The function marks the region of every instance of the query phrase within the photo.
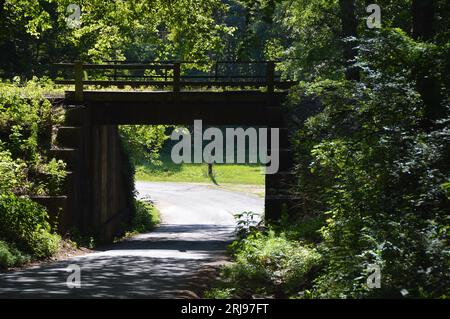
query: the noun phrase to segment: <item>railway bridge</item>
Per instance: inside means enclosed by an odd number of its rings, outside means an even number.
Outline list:
[[[86,233],[95,233],[105,240],[111,240],[129,216],[130,204],[125,195],[131,181],[126,172],[127,160],[122,150],[117,125],[192,125],[195,120],[202,120],[204,126],[254,127],[280,128],[280,140],[277,150],[268,145],[269,152],[278,151],[280,155],[279,173],[266,175],[265,196],[265,219],[276,222],[288,201],[287,190],[291,174],[292,158],[284,112],[282,106],[287,94],[287,89],[296,82],[283,81],[277,71],[277,61],[245,61],[235,62],[219,61],[203,63],[184,61],[154,61],[144,63],[107,62],[102,64],[62,63],[57,65],[61,71],[56,77],[56,84],[75,86],[73,90],[66,91],[63,102],[66,113],[65,124],[57,129],[56,146],[52,151],[55,157],[65,160],[68,166],[66,193],[60,206],[64,206],[63,215],[58,218],[61,226],[65,230],[75,227]]]

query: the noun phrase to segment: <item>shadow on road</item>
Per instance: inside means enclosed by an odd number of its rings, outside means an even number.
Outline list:
[[[203,265],[214,262],[223,255],[227,245],[232,237],[233,228],[229,226],[213,225],[163,225],[154,232],[140,235],[114,245],[103,247],[101,251],[59,262],[39,266],[24,270],[4,274],[0,274],[0,298],[46,298],[50,297],[73,298],[101,297],[128,298],[170,298],[179,297],[181,291],[191,289],[190,284],[187,279],[193,277]],[[69,264],[78,264],[81,268],[81,288],[67,288],[66,281],[70,273],[65,270]]]

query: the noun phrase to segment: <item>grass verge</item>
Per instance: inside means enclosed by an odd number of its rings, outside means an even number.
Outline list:
[[[208,175],[208,169],[207,164],[174,164],[167,155],[162,155],[159,164],[147,163],[141,163],[136,166],[136,180],[141,181],[154,181],[177,182],[210,183],[215,181],[217,184],[237,184],[264,185],[265,178],[262,172],[261,166],[249,164],[217,164],[213,165],[213,173],[214,181]]]

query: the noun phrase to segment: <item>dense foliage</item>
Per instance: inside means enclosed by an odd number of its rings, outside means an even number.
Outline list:
[[[135,203],[136,207],[133,213],[132,220],[129,229],[129,233],[138,233],[147,232],[152,230],[161,222],[159,212],[152,202],[143,200],[136,200]]]
[[[284,298],[293,295],[298,294],[309,280],[308,275],[314,268],[320,265],[321,255],[313,248],[304,245],[300,242],[287,238],[284,233],[278,234],[270,230],[267,234],[256,232],[248,236],[234,252],[235,263],[223,269],[223,275],[232,282],[236,294],[240,296],[246,296],[250,298],[254,292],[264,295],[273,295],[280,298]]]
[[[439,297],[447,294],[450,281],[448,240],[449,218],[449,202],[444,191],[444,185],[450,178],[449,162],[450,158],[450,118],[441,118],[432,130],[422,130],[420,126],[424,118],[424,105],[411,77],[411,68],[426,64],[431,59],[435,61],[448,54],[448,48],[441,49],[415,42],[399,30],[386,30],[367,40],[362,40],[359,62],[363,69],[364,83],[340,81],[322,81],[302,84],[292,95],[292,104],[306,96],[317,99],[323,109],[319,113],[308,118],[294,139],[297,144],[299,163],[296,170],[299,177],[298,193],[305,199],[303,211],[310,215],[327,214],[328,218],[321,230],[323,241],[320,248],[329,261],[326,270],[316,281],[319,295],[328,297],[401,296],[401,292],[416,297]],[[368,290],[366,282],[369,265],[378,264],[382,270],[382,284],[380,289]],[[401,64],[396,61],[404,59]]]
[[[291,223],[299,226],[281,226],[282,230],[275,233],[277,240],[284,241],[282,233],[288,232],[306,245],[311,245],[322,257],[319,271],[314,272],[312,281],[298,280],[297,290],[302,297],[339,298],[383,297],[448,297],[450,286],[450,258],[449,239],[450,217],[448,188],[450,177],[450,131],[449,64],[448,5],[445,1],[378,1],[382,11],[382,29],[367,29],[366,22],[365,1],[346,1],[298,0],[278,2],[271,18],[278,23],[271,28],[272,32],[285,32],[287,40],[270,42],[265,50],[273,56],[293,58],[283,63],[284,76],[296,77],[301,83],[292,89],[287,106],[290,112],[292,141],[295,152],[295,170],[296,182],[292,189]],[[236,265],[223,277],[229,282],[225,289],[213,290],[209,297],[242,296],[243,292],[229,287],[250,287],[253,292],[271,292],[278,285],[265,281],[263,287],[253,287],[240,279],[250,276],[260,267],[269,270],[265,261],[253,258],[251,252],[254,247],[267,252],[265,247],[258,246],[257,236],[253,235],[236,243],[246,255],[237,253]],[[380,270],[380,287],[372,288],[368,283],[375,266]],[[293,297],[299,296],[286,286],[281,286],[282,292]],[[311,279],[311,273],[306,273],[304,279]],[[270,236],[264,230],[259,236]],[[274,242],[270,237],[263,242]]]
[[[308,105],[311,109],[298,117],[293,139],[297,154],[296,172],[299,184],[292,191],[305,200],[297,203],[302,221],[327,214],[327,220],[320,229],[321,238],[318,249],[325,258],[325,267],[312,286],[315,297],[366,297],[370,296],[399,297],[442,297],[448,295],[450,282],[449,219],[449,201],[444,189],[450,178],[449,116],[448,75],[445,71],[448,67],[449,44],[442,38],[426,42],[421,38],[415,39],[400,29],[386,27],[379,31],[360,31],[361,36],[352,40],[358,52],[353,63],[359,68],[360,81],[339,79],[342,70],[335,64],[325,63],[327,70],[319,71],[316,79],[302,83],[291,92],[290,107],[295,115]],[[408,25],[404,18],[404,10],[386,11],[385,25]],[[441,99],[433,103],[428,99],[429,88],[423,89],[421,77],[433,73],[434,88]],[[371,290],[366,282],[374,264],[381,268],[381,288]],[[309,67],[314,64],[299,61]],[[324,47],[331,48],[331,42]]]
[[[120,127],[120,134],[124,143],[125,148],[131,157],[134,164],[145,162],[148,162],[157,164],[160,152],[163,145],[164,141],[168,139],[168,135],[166,133],[166,126],[162,125],[149,126],[141,125],[124,125]]]
[[[17,244],[19,248],[32,254],[37,257],[46,257],[51,255],[56,252],[59,242],[59,236],[52,234],[50,225],[48,222],[48,215],[44,208],[38,204],[26,198],[20,198],[13,194],[2,194],[0,197],[0,231],[2,239]]]
[[[43,97],[44,91],[48,89],[46,84],[33,80],[25,84],[15,83],[0,83],[0,239],[2,243],[2,268],[19,264],[29,259],[22,256],[21,250],[33,257],[44,257],[52,255],[57,249],[59,244],[59,236],[53,234],[47,213],[43,207],[31,200],[28,196],[45,195],[56,195],[60,193],[65,175],[65,167],[64,163],[48,156],[52,125],[58,123],[60,119],[57,112],[52,111],[52,107],[49,101]]]
[[[16,194],[25,195],[43,195],[58,194],[65,174],[63,161],[58,161],[48,156],[49,147],[51,139],[52,125],[61,121],[61,117],[58,112],[53,112],[51,104],[43,95],[49,87],[34,80],[22,85],[18,83],[0,83],[0,150],[1,162],[0,169],[2,173],[0,179],[0,192],[12,191]]]
[[[6,269],[10,267],[19,266],[25,263],[30,260],[29,256],[24,254],[13,245],[3,241],[0,241],[0,270]]]
[[[223,46],[222,37],[232,31],[232,27],[227,27],[215,19],[223,14],[225,7],[219,0],[183,0],[169,1],[159,0],[150,2],[145,0],[119,1],[109,1],[95,0],[74,2],[70,0],[1,0],[0,5],[0,47],[0,77],[19,74],[28,75],[32,74],[39,75],[46,74],[52,67],[51,63],[67,60],[72,61],[77,59],[94,62],[127,59],[133,61],[178,59],[197,60],[204,58],[208,53],[220,51]],[[68,18],[74,13],[68,7],[72,3],[79,4],[81,11],[80,23],[77,28],[71,28]]]

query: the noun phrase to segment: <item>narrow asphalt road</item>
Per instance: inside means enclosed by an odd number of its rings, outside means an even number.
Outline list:
[[[213,265],[223,260],[226,245],[232,239],[235,222],[232,214],[245,211],[263,212],[263,199],[254,195],[229,191],[206,185],[174,183],[156,183],[138,182],[136,186],[139,198],[150,198],[160,210],[163,222],[161,226],[151,233],[141,234],[130,239],[110,246],[105,250],[57,262],[45,264],[18,271],[0,274],[0,298],[7,298],[92,298],[181,298],[187,296],[197,278],[200,269]],[[67,267],[73,263],[81,268],[81,288],[69,288],[66,283],[68,275]]]

